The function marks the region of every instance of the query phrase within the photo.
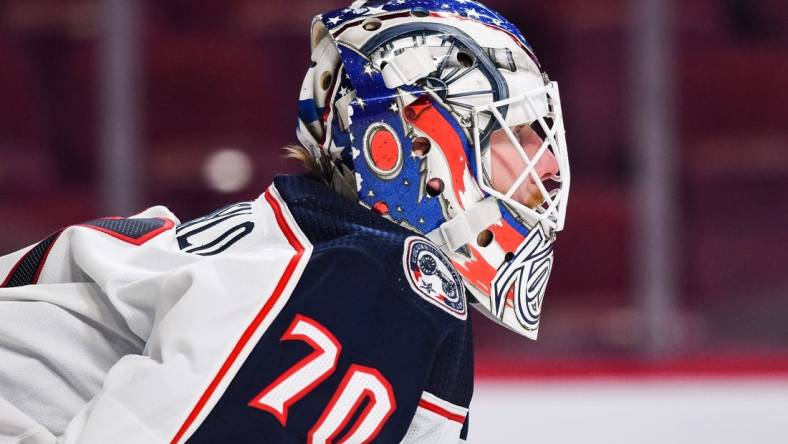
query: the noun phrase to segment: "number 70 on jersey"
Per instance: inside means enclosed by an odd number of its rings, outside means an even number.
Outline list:
[[[340,443],[364,443],[372,441],[377,435],[396,408],[396,400],[390,383],[379,371],[373,368],[352,364],[345,374],[337,390],[308,434],[308,444],[332,443],[338,434],[348,427],[348,423],[364,401],[368,402]],[[303,341],[313,349],[311,353],[282,374],[249,402],[248,406],[272,413],[283,426],[287,425],[289,408],[312,391],[335,372],[342,349],[341,344],[328,329],[309,317],[298,314],[282,337],[280,341]]]

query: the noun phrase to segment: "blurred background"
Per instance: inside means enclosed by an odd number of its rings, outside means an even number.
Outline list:
[[[539,342],[534,343],[501,330],[480,317],[475,319],[478,387],[469,442],[658,442],[786,442],[788,431],[788,4],[785,0],[517,0],[486,1],[520,26],[553,78],[560,82],[574,179],[566,229],[558,238],[556,263],[544,308]],[[0,0],[0,255],[29,245],[62,226],[105,215],[128,215],[154,204],[166,204],[184,221],[231,202],[257,197],[277,173],[300,171],[298,164],[281,159],[281,147],[293,142],[298,92],[309,58],[308,28],[314,14],[350,4],[350,0]]]

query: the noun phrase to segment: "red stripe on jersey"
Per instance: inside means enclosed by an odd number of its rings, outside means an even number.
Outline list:
[[[443,408],[424,399],[420,399],[418,406],[433,412],[450,420],[464,425],[465,419],[465,415],[461,415],[453,413]]]
[[[207,403],[226,374],[235,362],[242,350],[268,315],[283,293],[284,289],[291,278],[304,252],[305,248],[288,224],[283,214],[282,208],[278,201],[271,195],[269,191],[265,191],[264,197],[273,210],[277,223],[290,244],[296,252],[289,262],[282,276],[278,282],[271,296],[249,326],[246,329],[217,374],[207,388],[171,442],[171,444],[175,444],[181,440]]]

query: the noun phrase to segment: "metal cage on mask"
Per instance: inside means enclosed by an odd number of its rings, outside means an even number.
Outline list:
[[[513,115],[508,108],[527,106],[537,99],[510,95],[511,72],[517,72],[518,64],[507,47],[482,47],[474,36],[458,28],[468,18],[454,1],[439,3],[423,0],[410,0],[395,2],[375,2],[374,17],[367,17],[364,5],[324,14],[317,21],[313,47],[321,49],[323,55],[313,59],[313,67],[321,65],[321,59],[335,59],[334,68],[311,69],[305,84],[316,85],[321,72],[332,72],[332,81],[322,96],[304,87],[298,137],[313,150],[333,157],[353,183],[361,204],[402,225],[427,236],[451,259],[483,313],[518,333],[535,339],[544,288],[552,263],[552,240],[562,224],[568,186],[568,161],[562,161],[557,190],[540,189],[546,196],[544,209],[522,209],[508,192],[492,188],[487,153],[491,134],[497,130],[509,130]],[[526,159],[520,183],[533,176],[533,165],[547,150],[565,156],[559,97],[547,90],[550,111],[538,113],[532,121],[544,124],[545,144],[533,159]],[[514,27],[496,14],[499,25],[487,24],[484,32],[504,32],[530,56],[530,49]],[[492,239],[488,245],[478,244],[479,233],[490,232]],[[435,194],[426,183],[437,178],[442,186]],[[424,139],[430,151],[414,149]],[[531,64],[541,80],[539,65],[534,58]],[[429,9],[433,2],[436,9],[449,5],[438,14]]]

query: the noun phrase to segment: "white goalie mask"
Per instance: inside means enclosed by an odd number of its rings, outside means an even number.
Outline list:
[[[360,203],[399,224],[425,235],[447,255],[464,281],[475,307],[497,322],[531,339],[537,337],[542,304],[553,261],[553,241],[564,226],[570,182],[569,164],[558,85],[547,78],[531,48],[517,28],[494,11],[476,2],[453,0],[381,0],[354,3],[352,7],[322,14],[313,23],[313,64],[306,77],[300,103],[299,139],[318,157],[331,159],[350,192],[356,194]]]

